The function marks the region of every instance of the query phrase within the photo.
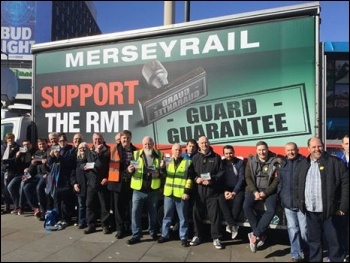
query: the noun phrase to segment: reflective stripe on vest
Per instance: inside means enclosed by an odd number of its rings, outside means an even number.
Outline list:
[[[167,169],[167,174],[164,189],[164,195],[167,196],[174,196],[180,198],[181,198],[184,193],[185,188],[190,188],[186,178],[187,178],[187,171],[189,166],[191,162],[190,160],[183,159],[178,166],[176,170],[175,167],[175,163],[173,159],[172,162],[168,164]]]
[[[120,157],[117,149],[117,145],[115,145],[115,146],[111,152],[111,156],[109,166],[109,170],[108,181],[113,182],[119,182],[120,180]]]
[[[134,151],[133,156],[134,154],[134,160],[138,160],[138,168],[135,169],[135,173],[133,175],[132,174],[130,187],[135,190],[140,190],[142,187],[144,168],[144,161],[142,157],[141,156],[141,152],[142,154],[143,150],[137,150],[139,151]],[[159,167],[160,163],[163,158],[163,154],[159,151],[158,150],[154,150],[160,158],[154,158],[152,166],[153,164],[157,169],[159,172]],[[155,189],[159,189],[161,185],[161,181],[159,177],[157,178],[152,178],[151,184],[151,188],[155,190]]]

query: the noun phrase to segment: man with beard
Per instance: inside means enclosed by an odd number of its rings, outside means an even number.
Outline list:
[[[161,194],[160,189],[162,184],[161,181],[161,169],[165,167],[165,163],[163,159],[163,153],[162,153],[154,148],[154,140],[149,136],[145,136],[142,141],[143,149],[133,152],[133,160],[128,167],[128,172],[132,174],[130,187],[133,189],[132,202],[132,238],[126,242],[130,245],[135,244],[141,241],[142,233],[142,229],[141,218],[144,204],[147,203],[147,207],[149,222],[149,226],[148,230],[150,235],[153,240],[157,240],[157,232],[158,228],[157,223],[157,205]]]

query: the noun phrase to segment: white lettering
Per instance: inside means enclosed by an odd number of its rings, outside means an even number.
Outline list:
[[[207,40],[207,41],[203,49],[202,53],[204,54],[209,53],[210,50],[217,50],[215,51],[220,52],[224,51],[224,48],[221,42],[220,41],[219,37],[216,35],[211,35]]]
[[[133,115],[133,111],[128,110],[126,111],[115,111],[109,112],[105,111],[97,112],[86,112],[86,132],[91,133],[92,131],[97,132],[104,132],[115,133],[120,130],[124,130],[129,129],[129,118]]]
[[[141,50],[142,48],[142,58],[143,60],[154,59],[156,58],[156,48],[157,43],[150,43],[142,45]]]
[[[45,116],[48,120],[48,132],[53,132],[53,131],[57,132],[72,133],[76,133],[80,132],[80,128],[75,126],[79,125],[79,121],[80,113],[78,112],[65,112],[63,113],[45,113]]]
[[[173,40],[148,43],[137,45],[129,45],[118,48],[113,48],[99,49],[66,54],[66,67],[76,67],[89,66],[112,63],[129,62],[133,62],[139,59],[144,60],[159,59],[160,57],[171,58],[174,54],[179,54],[180,57],[191,55],[195,55],[206,54],[216,52],[234,51],[236,48],[243,49],[260,48],[260,42],[253,42],[249,43],[248,30],[244,30],[240,32],[239,47],[236,47],[236,32],[228,32],[226,37],[216,34],[209,35],[203,39],[195,37],[184,38],[180,40]],[[5,30],[1,33],[5,35],[10,34]]]
[[[88,51],[87,54],[87,64],[90,65],[99,65],[100,63],[100,50],[91,50],[93,51]]]
[[[180,41],[181,43],[180,55],[182,56],[186,56],[188,50],[192,50],[192,54],[199,54],[199,44],[200,42],[198,38],[191,38],[187,39],[183,39]]]
[[[248,43],[248,31],[246,30],[241,32],[241,49],[252,48],[256,48],[260,46],[260,42]]]
[[[163,50],[166,58],[171,57],[171,53],[173,49],[177,42],[177,40],[174,40],[170,41],[169,45],[168,45],[164,42],[160,42],[159,44],[162,49],[163,49]]]
[[[123,46],[122,52],[124,56],[122,58],[123,61],[126,62],[132,62],[137,60],[138,58],[137,47],[135,46],[125,46],[124,48]]]

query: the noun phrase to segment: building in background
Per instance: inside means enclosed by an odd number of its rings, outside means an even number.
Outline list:
[[[340,140],[347,134],[349,133],[349,42],[324,42],[324,52],[326,59],[326,72],[327,76],[326,81],[326,110],[325,108],[326,116],[326,137],[327,151],[332,154],[336,155],[338,151],[342,151],[343,149],[340,144]]]
[[[18,86],[13,88],[11,95],[17,88],[16,103],[31,104],[32,82],[32,64],[31,45],[35,43],[39,43],[69,39],[79,37],[89,36],[101,34],[96,17],[96,10],[92,1],[1,1],[1,67],[10,69],[18,80]],[[1,86],[2,100],[6,97],[4,93],[10,88]],[[12,79],[11,74],[3,74],[3,69],[1,78],[8,76]],[[9,84],[9,81],[4,82]]]

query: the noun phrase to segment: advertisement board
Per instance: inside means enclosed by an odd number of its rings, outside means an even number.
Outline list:
[[[6,59],[13,60],[32,60],[31,49],[31,45],[35,43],[36,17],[36,1],[1,1],[1,51],[8,56]]]
[[[315,17],[306,16],[294,18],[241,25],[236,25],[144,38],[42,52],[35,55],[35,121],[40,121],[40,131],[44,136],[53,131],[66,133],[72,137],[74,133],[82,133],[87,142],[91,140],[93,132],[102,132],[107,143],[114,142],[115,133],[127,128],[133,132],[133,142],[140,143],[145,134],[154,137],[159,149],[168,149],[175,141],[183,144],[190,138],[196,139],[205,134],[213,146],[218,145],[232,144],[240,148],[243,155],[255,147],[256,141],[263,140],[279,152],[289,140],[305,146],[308,138],[315,134],[316,113],[316,51]]]

